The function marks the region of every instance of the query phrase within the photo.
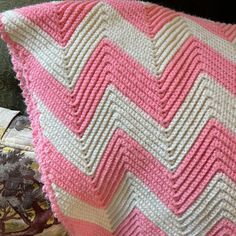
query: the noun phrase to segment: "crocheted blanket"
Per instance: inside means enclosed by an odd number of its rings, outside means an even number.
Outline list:
[[[46,3],[5,12],[1,16],[1,31],[11,53],[15,71],[21,84],[33,127],[34,143],[46,191],[56,215],[71,235],[94,236],[116,235],[120,236],[137,235],[149,236],[164,235],[236,235],[236,37],[236,26],[218,23],[176,12],[152,3],[129,0],[98,0],[68,1]]]

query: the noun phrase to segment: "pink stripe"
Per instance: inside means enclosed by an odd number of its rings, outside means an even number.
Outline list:
[[[41,4],[38,4],[30,6],[28,6],[13,10],[19,13],[31,21],[38,26],[53,38],[58,42],[60,42],[60,33],[59,26],[57,21],[56,12],[56,5],[54,4],[49,3],[45,3]]]
[[[72,236],[111,236],[115,234],[113,234],[102,227],[98,225],[87,221],[77,220],[69,217],[63,216],[64,220],[64,224],[67,226],[69,234]]]
[[[221,24],[220,27],[221,29],[224,33],[228,39],[229,41],[233,41],[236,37],[236,25],[234,24],[235,25],[225,24]]]
[[[87,15],[99,2],[99,0],[88,0],[86,1],[76,1],[70,2],[72,1],[66,2],[67,1],[61,2],[60,1],[57,5],[57,13],[59,18],[59,22],[61,31],[61,36],[63,37],[62,41],[62,45],[65,46],[68,42],[76,29],[79,25],[84,19]]]
[[[226,129],[218,121],[210,120],[202,131],[198,138],[195,142],[177,170],[172,176],[173,186],[176,192],[174,197],[175,199],[175,206],[177,209],[177,214],[183,214],[201,194],[207,186],[211,180],[218,172],[222,172],[230,178],[236,183],[236,176],[233,171],[236,167],[236,163],[234,157],[236,154],[236,150],[232,150],[231,147],[236,145],[236,135],[231,133]]]
[[[227,236],[231,236],[236,235],[236,225],[232,222],[231,221],[226,219],[222,219],[214,225],[212,229],[207,233],[207,236],[220,236],[222,235]]]

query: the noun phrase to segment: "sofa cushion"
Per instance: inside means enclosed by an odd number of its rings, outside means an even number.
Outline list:
[[[13,71],[12,66],[7,48],[5,43],[0,38],[0,107],[2,107],[19,110],[22,112],[25,112],[26,107],[23,99],[21,95],[21,91],[17,81],[16,78],[14,70]],[[0,3],[0,12],[1,12],[12,9],[29,5],[40,3],[47,1],[48,0],[1,0]]]

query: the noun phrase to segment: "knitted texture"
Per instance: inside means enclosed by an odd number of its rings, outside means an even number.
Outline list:
[[[197,235],[236,235],[236,26],[218,23],[176,12],[152,3],[129,0],[87,0],[85,1],[67,1],[46,3],[5,12],[1,16],[1,32],[8,45],[14,66],[25,97],[33,129],[34,143],[46,191],[56,215],[72,236],[116,236]]]

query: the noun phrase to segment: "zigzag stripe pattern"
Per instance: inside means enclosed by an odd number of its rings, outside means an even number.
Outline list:
[[[204,77],[200,77],[187,98],[167,129],[164,128],[148,117],[137,107],[129,101],[111,86],[107,88],[105,93],[99,104],[91,122],[89,126],[81,139],[77,137],[74,133],[70,131],[58,120],[47,109],[40,100],[36,99],[41,116],[40,121],[41,126],[44,127],[44,134],[64,156],[80,169],[87,174],[94,174],[96,166],[99,162],[108,142],[111,138],[114,132],[119,128],[123,130],[139,143],[169,169],[174,170],[186,155],[190,148],[209,119],[216,119],[222,123],[236,134],[236,118],[235,113],[229,114],[225,118],[223,111],[226,110],[232,111],[236,109],[236,99],[225,91],[220,91],[222,88],[213,81]],[[212,91],[218,92],[224,98],[229,101],[228,108],[219,100],[214,102],[214,97]],[[171,159],[166,159],[168,150],[173,152]],[[172,144],[168,148],[166,145],[166,140]],[[89,167],[90,172],[86,171],[86,167]],[[60,126],[60,132],[55,128]],[[96,145],[100,146],[97,151]],[[78,157],[82,160],[77,162]],[[187,121],[181,117],[186,117]],[[66,144],[64,148],[62,142]],[[72,145],[74,148],[68,148]],[[164,134],[167,131],[168,135]],[[101,140],[102,142],[98,145]]]
[[[22,88],[32,123],[35,148],[44,184],[44,189],[50,200],[55,214],[64,225],[71,235],[101,236],[168,235],[174,236],[193,235],[234,235],[236,231],[236,44],[236,26],[218,23],[180,13],[151,3],[134,0],[79,0],[46,3],[5,12],[0,15],[0,31],[10,50],[12,61]]]
[[[127,173],[126,177],[120,185],[113,200],[107,208],[103,208],[101,209],[92,207],[82,201],[71,196],[55,185],[53,185],[53,190],[65,197],[59,199],[58,203],[63,212],[71,217],[92,222],[97,223],[96,219],[102,219],[99,225],[109,231],[114,232],[119,224],[121,223],[134,208],[138,208],[146,217],[158,226],[164,229],[164,231],[171,235],[181,235],[182,232],[186,235],[199,235],[199,233],[210,229],[220,218],[224,217],[229,219],[235,223],[235,207],[236,195],[234,183],[231,182],[228,178],[221,174],[217,174],[208,185],[201,197],[180,217],[176,217],[160,200],[156,198],[155,194],[151,192],[138,180],[131,174]],[[231,195],[229,196],[225,189],[231,190]],[[70,205],[70,208],[64,207]],[[64,204],[68,201],[69,204]]]

